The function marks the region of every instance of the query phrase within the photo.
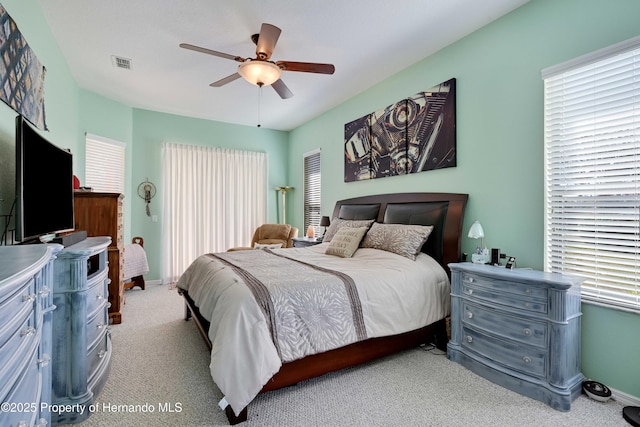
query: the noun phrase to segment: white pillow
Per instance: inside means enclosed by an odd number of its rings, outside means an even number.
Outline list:
[[[328,255],[333,255],[345,258],[351,258],[358,248],[362,239],[369,228],[366,226],[364,227],[355,228],[349,227],[343,227],[338,230],[334,236],[325,252]]]
[[[282,248],[282,243],[272,244],[263,244],[255,243],[253,249],[277,249]]]

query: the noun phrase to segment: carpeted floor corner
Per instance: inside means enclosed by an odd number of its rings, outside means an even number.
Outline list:
[[[258,396],[249,409],[249,419],[243,426],[569,426],[628,426],[622,417],[622,405],[612,400],[605,403],[593,401],[583,395],[574,401],[570,412],[558,412],[542,403],[519,395],[494,384],[451,362],[438,350],[413,349],[393,356],[303,382],[298,385]],[[194,324],[184,320],[184,303],[175,290],[163,285],[148,285],[145,291],[136,288],[127,291],[122,324],[111,326],[113,347],[111,371],[104,389],[97,398],[91,417],[77,426],[123,427],[138,426],[205,427],[227,425],[226,417],[216,404],[223,396],[211,379],[209,371],[209,353]]]

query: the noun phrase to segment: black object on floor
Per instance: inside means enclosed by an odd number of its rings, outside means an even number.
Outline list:
[[[605,385],[595,381],[591,381],[585,380],[582,384],[584,392],[591,398],[598,401],[605,402],[612,396],[610,389]]]
[[[628,406],[623,408],[623,418],[630,424],[635,427],[640,427],[640,407],[636,406]]]

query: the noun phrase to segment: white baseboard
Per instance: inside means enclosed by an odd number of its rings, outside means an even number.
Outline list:
[[[611,389],[613,399],[625,405],[632,406],[640,406],[640,398],[628,394],[614,389]]]

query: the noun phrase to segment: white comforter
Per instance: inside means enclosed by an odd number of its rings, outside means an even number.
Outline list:
[[[210,370],[212,376],[236,415],[251,402],[270,378],[277,373],[282,364],[272,340],[266,321],[250,290],[232,270],[211,257],[203,255],[195,260],[180,278],[177,287],[188,291],[203,315],[211,324],[209,335],[212,345]],[[274,252],[318,266],[346,273],[355,281],[361,305],[368,338],[398,334],[423,327],[447,316],[450,312],[450,284],[445,271],[436,261],[427,255],[421,253],[415,261],[382,250],[359,248],[352,258],[342,258],[323,254],[329,243],[325,243],[311,247],[274,250]]]

